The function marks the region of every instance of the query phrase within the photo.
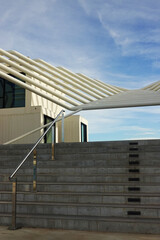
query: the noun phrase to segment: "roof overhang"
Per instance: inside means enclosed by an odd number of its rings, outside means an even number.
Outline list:
[[[81,107],[82,110],[91,110],[102,109],[121,108],[147,106],[151,106],[160,105],[160,92],[156,92],[148,90],[128,90],[128,91],[117,94],[109,97],[103,98],[103,99],[88,103],[89,104],[82,104]],[[78,108],[76,107],[72,108],[75,110]]]
[[[111,85],[88,77],[82,74],[76,74],[65,68],[61,67],[56,67],[40,59],[31,59],[16,51],[6,51],[0,48],[0,76],[9,81],[14,83],[47,99],[71,111],[82,110],[103,109],[148,106],[160,105],[160,81],[151,84],[141,89],[131,90]],[[21,73],[25,73],[25,76]]]

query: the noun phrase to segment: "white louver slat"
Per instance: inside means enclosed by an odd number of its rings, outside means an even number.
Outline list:
[[[63,67],[56,67],[40,59],[36,59],[34,60],[27,57],[16,51],[6,51],[0,48],[0,77],[1,77],[41,96],[71,111],[79,110],[102,109],[112,108],[133,107],[141,106],[160,105],[160,81],[151,84],[141,89],[134,90],[130,90],[104,83],[100,81],[88,77],[81,73],[77,74]],[[21,75],[22,71],[25,75]]]

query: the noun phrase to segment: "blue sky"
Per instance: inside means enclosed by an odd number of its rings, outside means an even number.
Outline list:
[[[33,58],[40,58],[56,66],[63,66],[75,72],[79,72],[107,83],[131,89],[142,87],[152,82],[160,80],[160,0],[52,0],[0,0],[0,47],[6,50],[13,49]],[[83,112],[80,114],[89,120],[89,135],[90,141],[128,139],[160,138],[160,109],[159,106],[153,107],[118,109]]]

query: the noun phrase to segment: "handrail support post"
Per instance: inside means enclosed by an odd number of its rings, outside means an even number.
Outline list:
[[[62,113],[62,142],[64,142],[64,110]]]
[[[55,136],[55,132],[54,134],[55,129],[55,125],[53,125],[52,128],[52,160],[54,160],[54,148]]]
[[[17,227],[16,222],[16,213],[17,197],[17,180],[15,177],[12,182],[12,223],[10,227],[7,229],[11,230],[15,230],[19,228],[21,227]]]
[[[37,153],[36,149],[34,149],[33,154],[33,192],[36,192],[37,190]]]

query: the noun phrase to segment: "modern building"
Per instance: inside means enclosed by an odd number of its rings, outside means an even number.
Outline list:
[[[65,119],[64,136],[64,141],[69,142],[81,142],[88,140],[88,124],[86,120],[80,116],[73,115],[83,110],[118,108],[160,105],[160,81],[154,83],[140,89],[130,90],[104,83],[98,80],[93,79],[81,74],[74,73],[62,67],[56,67],[40,59],[32,59],[21,54],[15,51],[5,51],[0,48],[0,144],[6,143],[8,141],[26,133],[36,128],[40,127],[56,118],[57,114],[63,109],[71,112],[70,117]],[[41,135],[44,130],[43,128],[35,133],[15,142],[17,143],[33,143]],[[55,142],[61,142],[61,124],[58,122],[55,127]],[[49,133],[43,142],[51,142],[51,136]]]
[[[3,78],[0,78],[0,145],[10,140],[20,136],[28,132],[46,124],[54,120],[57,115],[62,109],[62,107],[26,89],[22,88],[15,84],[10,82]],[[76,142],[87,141],[88,137],[88,123],[85,119],[78,115],[75,115],[65,119],[64,128],[64,138],[65,142]],[[41,135],[45,129],[45,128],[38,131],[15,142],[16,143],[34,143]],[[55,127],[55,142],[61,142],[61,122],[58,122]],[[46,143],[51,142],[51,130],[42,141]]]
[[[27,227],[39,227],[76,230],[145,233],[160,234],[160,190],[159,186],[160,176],[159,160],[160,152],[160,140],[135,140],[107,142],[79,143],[88,141],[88,122],[79,115],[74,114],[84,110],[130,107],[160,105],[160,80],[141,89],[130,90],[110,85],[88,77],[82,74],[76,74],[62,67],[55,67],[39,59],[33,60],[15,51],[5,51],[0,48],[0,159],[2,167],[0,169],[1,186],[0,191],[0,225],[10,225],[12,216],[12,225],[10,229],[17,229],[18,224]],[[63,125],[61,120],[56,122],[54,134],[57,144],[42,144],[37,148],[37,140],[41,135],[49,122],[56,118],[64,110],[68,111]],[[26,150],[30,145],[22,144],[3,146],[13,138],[12,143],[36,143],[19,164],[21,157],[26,154]],[[48,132],[42,142],[51,142],[51,132]],[[16,192],[17,188],[19,194],[17,199],[18,203],[16,209]],[[33,159],[33,163],[28,161],[29,155]],[[10,187],[11,183],[8,179],[12,180],[12,194]],[[58,143],[64,140],[70,143]],[[27,160],[28,164],[23,168],[23,165]],[[11,208],[11,198],[12,200],[12,211]]]
[[[21,83],[25,83],[24,78],[28,78],[38,85],[42,86],[48,90],[53,91],[52,95],[45,91],[41,89],[42,96],[33,92],[38,89],[38,87],[26,82],[33,91],[31,91],[16,84],[16,83],[9,81],[4,77],[0,75],[0,144],[3,144],[22,135],[46,124],[54,120],[58,113],[63,109],[65,110],[64,105],[63,107],[64,100],[56,96],[58,95],[64,97],[64,93],[52,88],[48,85],[36,78],[31,77],[28,73],[19,71],[17,72],[19,77],[12,73],[12,74],[8,71],[6,76],[13,78]],[[88,140],[88,121],[79,115],[75,115],[69,117],[64,120],[64,142],[84,142]],[[15,143],[34,143],[44,132],[45,128],[43,128],[38,131],[14,142]],[[61,142],[61,120],[54,125],[55,131],[55,142]],[[45,137],[42,142],[47,143],[51,142],[51,130]],[[52,97],[56,102],[56,103],[45,98],[45,96]],[[5,64],[10,70],[12,69],[9,65]],[[15,73],[16,71],[15,67],[14,69]],[[2,74],[5,73],[1,71]]]

